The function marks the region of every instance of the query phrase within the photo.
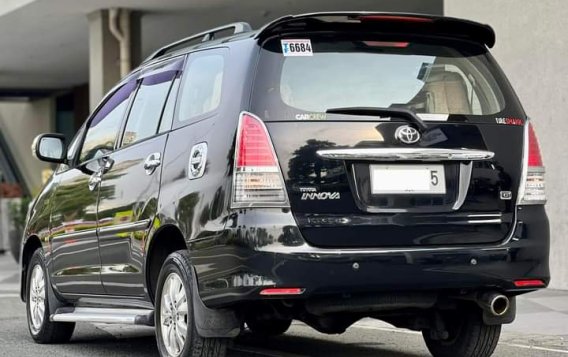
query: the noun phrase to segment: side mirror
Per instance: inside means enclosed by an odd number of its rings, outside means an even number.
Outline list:
[[[66,158],[65,136],[58,134],[41,134],[34,139],[32,146],[32,151],[34,156],[38,159],[42,161],[54,163],[64,163]]]

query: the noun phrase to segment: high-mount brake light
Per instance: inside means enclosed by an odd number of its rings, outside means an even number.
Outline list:
[[[363,22],[366,21],[388,21],[399,22],[420,23],[432,23],[433,19],[423,17],[411,16],[389,15],[363,15],[358,17],[359,20]]]
[[[242,112],[239,121],[236,144],[233,184],[232,208],[253,207],[288,207],[289,205],[282,175],[270,137],[265,125],[261,119],[250,113]]]
[[[523,174],[519,192],[518,204],[524,205],[537,204],[543,204],[546,202],[545,183],[545,170],[542,159],[538,140],[532,124],[529,122],[525,127],[525,142],[524,153]]]
[[[408,47],[409,43],[410,42],[401,42],[381,41],[364,41],[364,44],[370,47],[383,47],[400,48],[404,48]]]

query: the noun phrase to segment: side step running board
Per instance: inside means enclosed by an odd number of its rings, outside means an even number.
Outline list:
[[[154,311],[146,309],[125,309],[113,308],[67,307],[57,309],[50,319],[55,322],[85,322],[98,323],[121,324],[137,325],[154,326]]]

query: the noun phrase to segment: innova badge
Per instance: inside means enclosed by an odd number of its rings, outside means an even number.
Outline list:
[[[403,143],[408,144],[413,144],[419,141],[421,137],[421,135],[419,131],[413,127],[412,127],[408,125],[404,125],[397,128],[394,135],[396,139]]]

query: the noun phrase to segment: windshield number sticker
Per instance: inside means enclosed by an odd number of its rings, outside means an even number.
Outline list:
[[[289,40],[281,40],[282,52],[284,56],[313,56],[311,41],[308,39],[291,39]]]

